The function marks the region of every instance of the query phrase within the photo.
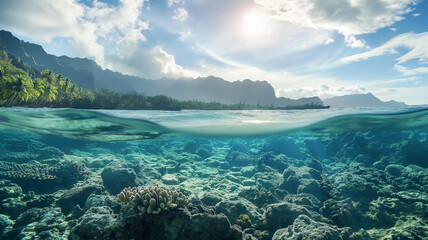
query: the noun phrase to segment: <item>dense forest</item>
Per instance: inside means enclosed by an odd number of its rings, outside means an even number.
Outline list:
[[[209,110],[239,110],[262,109],[274,109],[273,106],[249,105],[243,103],[233,104],[222,104],[218,102],[203,102],[195,100],[179,101],[163,95],[155,96],[148,96],[138,93],[121,93],[105,89],[94,91],[79,87],[71,82],[71,80],[60,74],[56,74],[49,70],[38,72],[20,60],[0,49],[0,106],[5,107],[41,107],[64,108],[101,109],[162,110],[198,109]],[[317,105],[307,105],[303,106],[294,106],[286,109],[320,108],[323,106]]]

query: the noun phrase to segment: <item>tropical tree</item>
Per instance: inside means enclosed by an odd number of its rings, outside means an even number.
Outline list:
[[[23,102],[27,102],[35,98],[36,94],[33,84],[32,80],[28,76],[22,75],[9,76],[10,77],[6,82],[2,91],[2,99],[5,106],[9,106],[18,105]]]

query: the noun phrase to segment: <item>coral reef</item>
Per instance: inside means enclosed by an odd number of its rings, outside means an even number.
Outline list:
[[[53,186],[62,185],[68,185],[84,179],[88,177],[88,173],[84,169],[82,165],[76,162],[70,161],[62,161],[52,166],[47,164],[19,164],[11,162],[0,161],[0,178],[6,178],[16,183],[25,188],[38,190],[41,185],[46,186],[52,184],[56,184]]]
[[[160,212],[175,208],[179,206],[185,206],[190,203],[191,199],[186,196],[181,192],[177,192],[173,190],[163,187],[148,187],[143,189],[135,187],[132,188],[128,187],[123,190],[118,195],[118,202],[129,206],[133,208],[137,209],[143,213],[152,214],[159,214]]]
[[[251,220],[249,216],[245,214],[240,214],[236,222],[239,225],[244,229],[246,228],[250,228],[252,225],[252,224]]]
[[[428,136],[428,128],[397,132],[381,131],[356,132],[340,134],[303,135],[295,134],[279,136],[231,139],[175,137],[145,141],[107,143],[74,141],[61,139],[44,137],[29,140],[26,135],[10,136],[0,131],[0,164],[0,239],[142,239],[155,240],[189,239],[226,240],[310,239],[357,240],[388,239],[428,239],[428,155],[423,153]]]

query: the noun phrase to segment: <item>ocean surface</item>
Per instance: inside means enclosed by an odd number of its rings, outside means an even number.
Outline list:
[[[389,108],[357,108],[302,110],[194,111],[146,111],[0,108],[0,239],[353,239],[428,239],[428,106]]]

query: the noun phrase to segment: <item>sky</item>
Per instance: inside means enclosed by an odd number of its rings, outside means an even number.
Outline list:
[[[268,81],[274,88],[278,97],[296,98],[318,96],[322,99],[333,96],[371,92],[381,99],[403,101],[409,104],[428,104],[428,0],[99,0],[95,1],[83,0],[0,0],[0,29],[8,30],[21,39],[42,45],[49,54],[93,58],[101,67],[149,79],[160,79],[166,77],[194,79],[211,75],[221,77],[229,81],[249,79]]]

